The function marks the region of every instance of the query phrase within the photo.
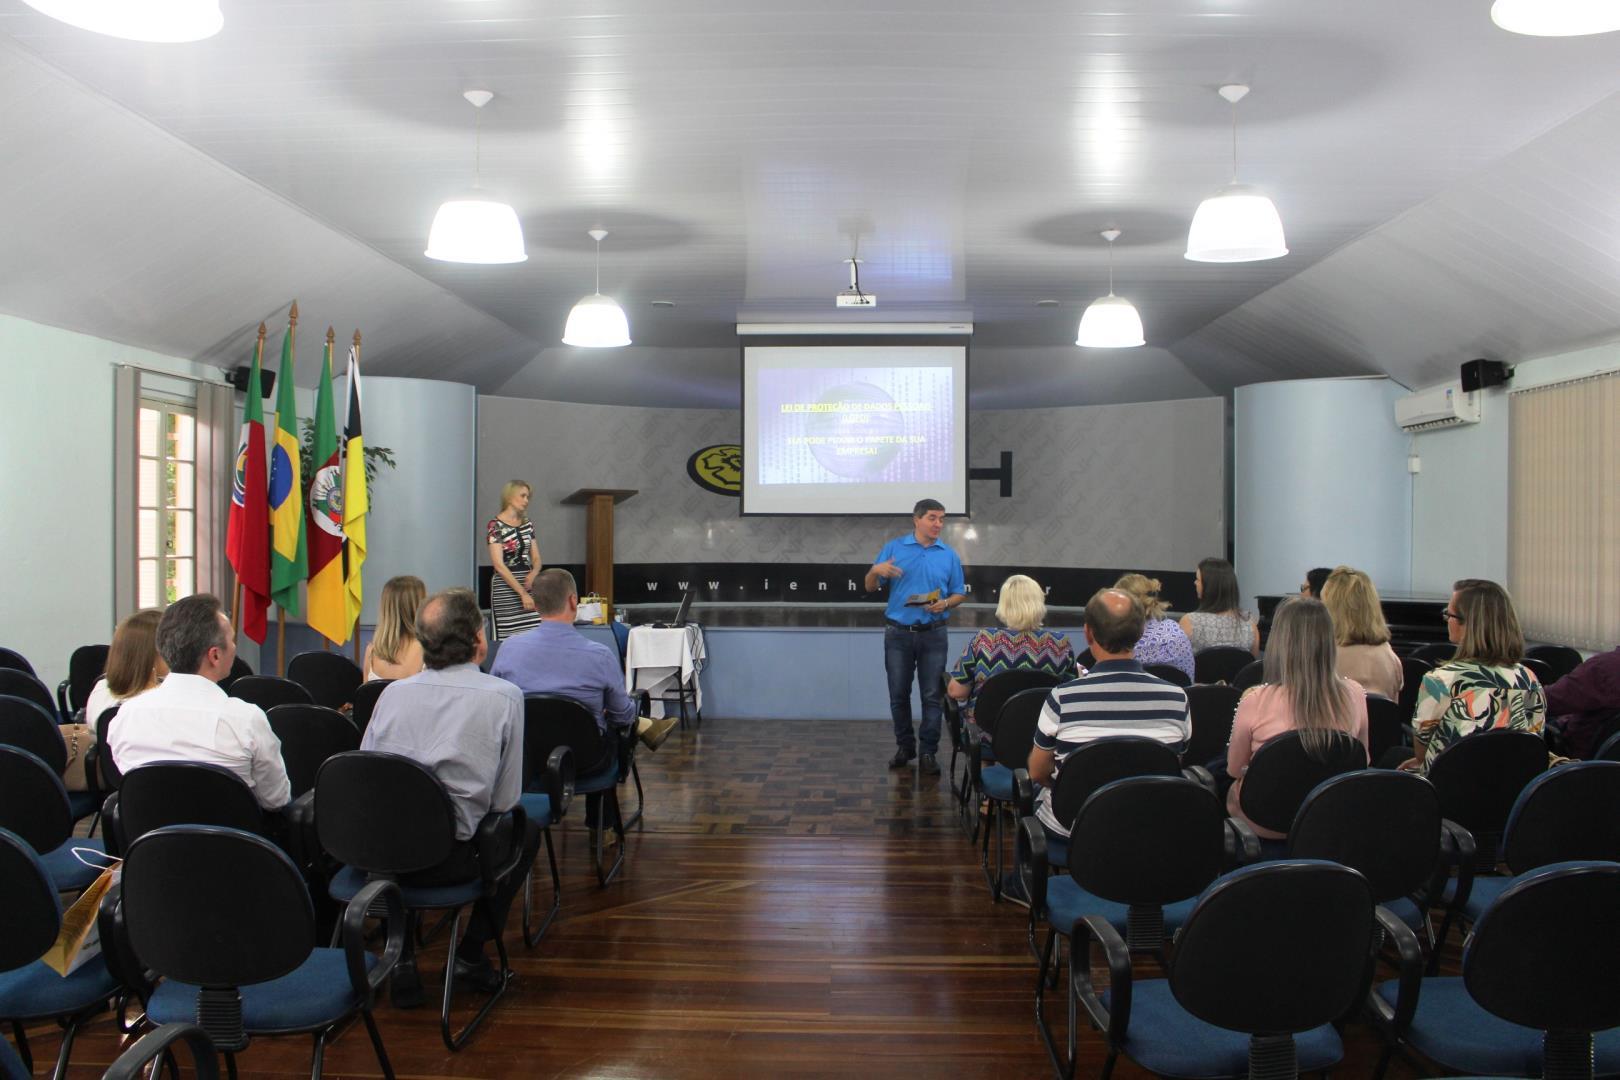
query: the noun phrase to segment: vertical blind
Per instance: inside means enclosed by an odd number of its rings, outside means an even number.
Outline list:
[[[1601,651],[1620,643],[1620,373],[1610,373],[1513,393],[1510,399],[1510,473],[1509,582],[1527,637]]]

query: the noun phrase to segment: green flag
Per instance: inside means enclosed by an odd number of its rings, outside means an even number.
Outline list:
[[[269,489],[272,536],[271,571],[271,597],[282,610],[297,616],[300,612],[299,585],[307,577],[307,558],[300,457],[294,389],[293,331],[290,326],[283,340],[281,366],[277,377],[278,397],[275,432],[271,452]]]

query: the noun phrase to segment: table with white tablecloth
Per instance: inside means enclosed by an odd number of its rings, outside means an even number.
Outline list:
[[[701,714],[702,694],[700,675],[706,658],[703,630],[699,625],[690,623],[682,627],[631,626],[626,649],[626,689],[633,697],[644,691],[650,695],[655,718],[666,715],[665,697],[675,700],[683,688],[693,696],[693,712]]]

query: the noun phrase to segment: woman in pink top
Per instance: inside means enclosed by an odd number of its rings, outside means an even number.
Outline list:
[[[1227,771],[1234,781],[1226,799],[1229,814],[1247,821],[1239,808],[1243,776],[1256,750],[1266,741],[1290,731],[1299,731],[1307,753],[1315,756],[1325,752],[1330,734],[1336,730],[1354,735],[1366,748],[1368,741],[1366,693],[1357,682],[1336,675],[1336,644],[1332,619],[1321,601],[1301,598],[1287,601],[1276,612],[1264,660],[1264,684],[1247,690],[1237,707],[1227,757]],[[1254,826],[1257,836],[1280,840],[1286,835]]]

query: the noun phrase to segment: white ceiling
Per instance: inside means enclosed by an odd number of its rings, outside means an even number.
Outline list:
[[[975,402],[1000,407],[1193,396],[1260,379],[1386,371],[1407,382],[1434,381],[1471,354],[1513,359],[1620,329],[1614,189],[1620,128],[1620,35],[1566,40],[1514,37],[1488,22],[1489,0],[1368,0],[1348,5],[1278,0],[1121,0],[1111,12],[1084,11],[1071,1],[922,0],[712,3],[626,0],[223,0],[225,31],[202,44],[161,46],[112,41],[52,22],[13,0],[0,0],[1,309],[180,355],[234,363],[255,323],[298,296],[308,321],[362,326],[371,371],[464,379],[487,391],[572,400],[712,406],[736,401],[736,320],[831,318],[853,230],[862,233],[863,286],[879,296],[878,318],[973,319]],[[1228,110],[1213,88],[1232,80],[1255,86],[1240,108],[1240,175],[1272,192],[1287,225],[1291,254],[1275,262],[1213,267],[1180,258],[1196,202],[1228,178]],[[531,259],[506,268],[445,266],[421,255],[434,207],[471,181],[473,111],[459,96],[470,87],[498,94],[484,114],[483,186],[517,206]],[[1071,346],[1080,310],[1107,287],[1103,226],[1124,228],[1116,258],[1117,291],[1138,303],[1152,348],[1101,355]],[[607,227],[602,287],[627,307],[636,347],[603,353],[557,346],[568,305],[591,288],[591,225]]]

